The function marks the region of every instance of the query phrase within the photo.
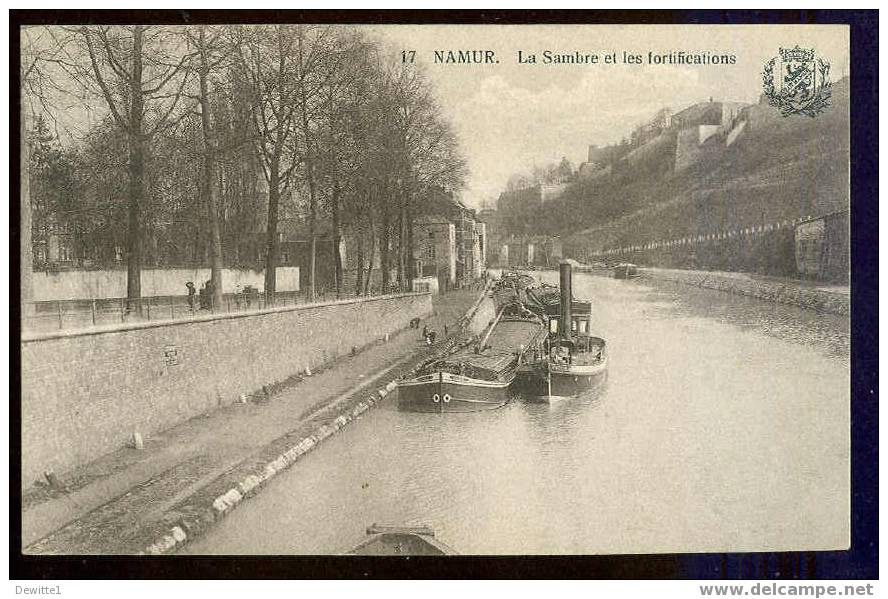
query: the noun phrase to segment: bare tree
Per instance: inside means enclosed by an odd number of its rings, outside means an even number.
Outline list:
[[[141,312],[141,293],[142,233],[142,210],[146,194],[145,173],[152,137],[164,129],[173,125],[187,113],[175,114],[188,79],[188,62],[192,55],[183,51],[180,32],[164,27],[150,28],[141,25],[125,26],[86,26],[76,29],[89,62],[85,68],[78,62],[71,63],[71,74],[92,91],[102,97],[117,126],[126,134],[128,145],[128,215],[126,256],[127,260],[127,293],[128,307]]]
[[[293,173],[299,162],[295,146],[296,127],[295,122],[301,94],[300,83],[300,70],[296,59],[300,35],[298,27],[286,25],[248,27],[239,62],[250,98],[251,112],[255,135],[253,139],[268,187],[268,201],[266,231],[265,288],[268,303],[273,304],[276,287],[276,269],[278,261],[278,224],[282,197],[287,197],[293,189],[294,181]]]
[[[320,191],[318,187],[318,163],[321,159],[321,123],[333,108],[330,104],[330,97],[336,94],[344,78],[345,64],[351,53],[341,47],[343,40],[342,32],[331,26],[318,26],[300,25],[295,28],[297,41],[296,56],[299,116],[297,124],[301,149],[302,172],[308,195],[310,250],[309,267],[309,297],[313,299],[316,295],[317,281],[317,244],[320,203]]]
[[[395,207],[398,212],[398,276],[401,288],[405,289],[415,275],[413,271],[413,233],[415,216],[425,208],[417,203],[417,199],[435,187],[458,189],[462,187],[466,172],[465,162],[460,155],[457,140],[449,124],[443,119],[440,109],[434,100],[433,91],[423,73],[412,65],[394,61],[387,64],[386,86],[391,104],[392,144],[395,155],[400,158],[394,163],[397,170],[396,181]]]
[[[314,176],[326,188],[324,209],[330,215],[333,234],[334,283],[337,295],[342,291],[343,267],[340,247],[343,225],[343,210],[345,198],[356,194],[358,171],[366,157],[367,141],[364,135],[368,124],[372,125],[373,112],[369,111],[375,74],[373,59],[375,47],[368,43],[359,32],[339,31],[337,36],[339,49],[331,53],[330,76],[324,79],[318,93],[317,118],[318,125],[315,130]],[[318,218],[318,205],[314,219]]]
[[[218,157],[227,148],[220,148],[215,136],[212,122],[211,95],[212,78],[237,49],[239,42],[233,32],[220,27],[209,27],[205,25],[198,25],[196,33],[190,29],[186,31],[190,45],[195,48],[198,91],[196,98],[200,112],[203,147],[203,160],[200,187],[201,205],[206,209],[206,229],[209,246],[212,294],[211,305],[218,309],[222,306],[223,290],[222,268],[223,260],[221,233],[219,220],[218,189],[219,182],[216,173]]]
[[[69,37],[61,32],[55,32],[50,27],[23,27],[19,30],[20,36],[21,61],[19,66],[20,168],[20,195],[19,200],[20,216],[19,229],[20,251],[20,294],[22,315],[27,316],[33,310],[33,271],[32,228],[30,186],[30,165],[29,120],[37,111],[34,105],[39,105],[45,111],[50,108],[49,95],[53,86],[51,77],[47,72],[47,66],[56,61],[69,42]]]

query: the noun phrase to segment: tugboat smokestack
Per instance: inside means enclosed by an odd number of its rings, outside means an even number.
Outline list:
[[[571,264],[567,262],[560,263],[560,300],[561,314],[558,323],[558,332],[560,337],[564,339],[570,339],[572,316],[571,312],[572,292],[572,268]]]

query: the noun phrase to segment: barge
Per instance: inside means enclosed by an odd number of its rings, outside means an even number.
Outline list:
[[[477,344],[468,344],[445,356],[433,358],[421,366],[416,376],[398,382],[398,405],[400,410],[437,413],[450,412],[472,412],[501,407],[512,398],[512,384],[521,365],[526,362],[528,355],[539,353],[546,337],[545,324],[539,316],[527,309],[519,302],[515,301],[502,307],[484,335]]]

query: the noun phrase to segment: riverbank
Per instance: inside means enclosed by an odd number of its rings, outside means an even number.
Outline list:
[[[254,395],[144,440],[142,449],[123,448],[70,473],[59,474],[55,488],[42,484],[23,491],[22,542],[25,554],[110,554],[167,553],[199,535],[293,462],[385,398],[394,387],[393,381],[413,368],[433,352],[441,351],[459,338],[468,318],[480,305],[479,291],[464,290],[433,298],[435,315],[422,323],[440,331],[448,324],[450,337],[427,349],[417,329],[404,329],[352,355],[345,356],[299,378],[285,389]]]
[[[850,290],[848,286],[832,286],[799,280],[736,272],[706,271],[696,271],[656,268],[639,268],[640,278],[658,281],[665,281],[752,297],[771,302],[790,305],[822,312],[846,316],[850,314]]]
[[[638,266],[638,278],[650,281],[661,281],[736,294],[781,304],[791,305],[821,312],[846,316],[850,314],[850,286],[832,285],[817,282],[740,272],[685,270]],[[588,265],[576,266],[576,272],[608,277],[613,277],[613,268]]]

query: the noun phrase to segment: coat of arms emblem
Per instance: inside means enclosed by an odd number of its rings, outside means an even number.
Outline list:
[[[803,49],[796,45],[793,49],[780,48],[778,56],[765,63],[763,74],[763,89],[769,104],[779,109],[784,117],[794,114],[806,115],[812,118],[828,107],[831,94],[831,83],[829,79],[830,65],[821,58],[817,58],[813,49]]]

